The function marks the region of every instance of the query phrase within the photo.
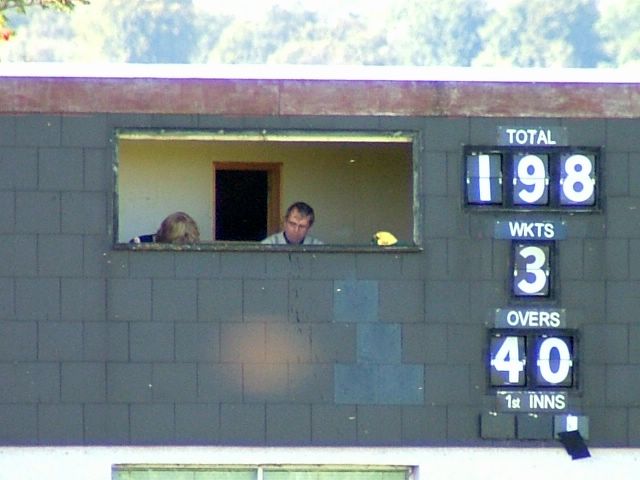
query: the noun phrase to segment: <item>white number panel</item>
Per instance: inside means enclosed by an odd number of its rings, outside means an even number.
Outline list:
[[[488,365],[490,386],[500,388],[504,387],[525,388],[575,388],[575,336],[570,332],[565,330],[554,332],[528,332],[503,330],[495,329],[490,332],[489,343],[489,356]]]
[[[514,297],[525,298],[547,298],[551,296],[551,266],[552,244],[548,242],[513,242],[513,272],[512,289]]]
[[[591,148],[551,147],[542,148],[536,147],[523,148],[509,146],[507,147],[466,147],[464,152],[465,192],[465,202],[467,206],[499,208],[511,210],[542,211],[590,211],[598,209],[598,168],[600,164],[600,150]]]

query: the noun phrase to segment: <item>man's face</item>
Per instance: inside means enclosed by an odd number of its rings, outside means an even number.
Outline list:
[[[284,225],[284,230],[286,237],[291,244],[300,244],[304,239],[311,226],[309,221],[309,217],[303,216],[297,209],[293,209],[285,220]]]

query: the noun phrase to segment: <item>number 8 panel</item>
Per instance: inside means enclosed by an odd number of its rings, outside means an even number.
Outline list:
[[[466,147],[465,152],[465,181],[466,201],[467,206],[510,209],[555,211],[559,210],[588,211],[597,209],[597,181],[599,150],[583,148],[574,149],[562,148],[531,148],[526,150],[510,147],[482,148]]]

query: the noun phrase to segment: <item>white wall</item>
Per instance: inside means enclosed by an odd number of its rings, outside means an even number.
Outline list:
[[[298,464],[313,465],[401,465],[418,466],[416,480],[527,480],[532,479],[627,480],[637,479],[640,471],[640,449],[592,449],[590,458],[573,460],[558,443],[558,448],[361,448],[354,447],[334,448],[306,448],[174,447],[14,447],[0,448],[0,480],[110,480],[112,464],[137,464],[232,465]]]

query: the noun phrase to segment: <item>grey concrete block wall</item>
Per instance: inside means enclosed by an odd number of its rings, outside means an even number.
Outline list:
[[[231,118],[193,115],[133,115],[101,114],[74,116],[28,114],[0,117],[0,421],[0,443],[8,445],[235,444],[250,445],[482,445],[496,437],[513,441],[546,440],[544,425],[526,417],[501,423],[485,414],[493,400],[486,390],[485,355],[486,330],[494,309],[508,305],[509,245],[492,237],[492,224],[501,214],[469,212],[462,207],[462,144],[493,144],[498,124],[566,125],[573,145],[604,146],[602,213],[560,216],[568,225],[568,238],[558,243],[558,307],[569,310],[580,333],[580,405],[591,420],[590,441],[596,445],[640,446],[639,342],[640,218],[640,145],[636,120],[344,117]],[[113,249],[113,131],[130,127],[173,128],[244,128],[418,130],[424,147],[420,152],[423,250],[416,252],[373,253],[345,252],[284,253],[253,251],[130,251]]]

